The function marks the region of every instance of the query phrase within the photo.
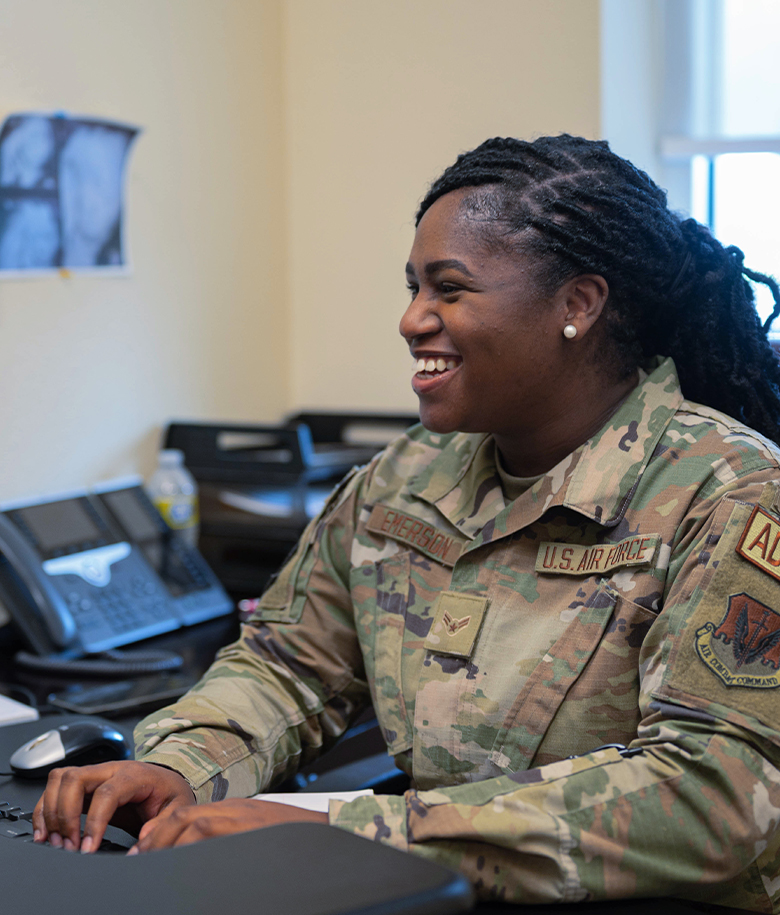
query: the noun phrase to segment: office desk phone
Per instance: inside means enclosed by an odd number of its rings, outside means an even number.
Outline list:
[[[103,652],[185,626],[232,613],[232,602],[200,554],[178,534],[169,529],[145,493],[137,478],[58,498],[0,505],[0,597],[31,651],[43,657],[67,659]]]

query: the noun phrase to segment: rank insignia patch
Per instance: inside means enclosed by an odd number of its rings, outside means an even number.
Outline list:
[[[735,686],[766,689],[780,687],[780,614],[743,592],[729,596],[727,612],[717,627],[709,621],[696,631],[695,644],[698,656],[727,687]]]
[[[488,603],[488,599],[458,592],[446,592],[439,593],[433,622],[424,643],[426,649],[438,654],[445,654],[465,658],[471,655]]]
[[[471,617],[467,616],[461,619],[454,619],[446,610],[442,617],[443,626],[448,636],[454,637],[457,632],[464,628],[469,624]]]

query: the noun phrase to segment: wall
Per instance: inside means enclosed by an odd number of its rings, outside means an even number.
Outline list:
[[[428,183],[460,152],[495,134],[533,135],[564,130],[596,137],[599,131],[599,0],[134,0],[0,0],[0,112],[62,109],[132,122],[145,128],[131,155],[128,186],[131,275],[126,278],[79,277],[0,282],[0,430],[0,500],[76,486],[132,471],[150,472],[160,428],[169,418],[215,418],[272,421],[295,407],[415,409],[408,354],[396,328],[407,299],[402,272],[413,237],[413,212]]]
[[[599,131],[599,0],[289,0],[285,3],[287,152],[289,164],[288,239],[290,309],[292,322],[291,397],[298,406],[416,408],[416,399],[410,390],[411,360],[396,329],[407,300],[403,272],[413,237],[413,213],[429,182],[462,151],[493,135],[533,136],[564,131],[595,137]]]
[[[17,110],[57,110],[116,118],[145,128],[131,155],[128,184],[129,244],[134,269],[128,278],[82,277],[0,281],[0,425],[0,499],[83,485],[121,473],[150,472],[161,426],[171,417],[259,419],[278,416],[289,403],[286,354],[288,345],[284,282],[281,5],[275,0],[133,0],[0,0],[0,117]]]

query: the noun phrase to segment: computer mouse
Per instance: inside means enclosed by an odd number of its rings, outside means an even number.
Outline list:
[[[127,759],[130,755],[130,746],[124,736],[109,723],[97,718],[87,718],[67,723],[41,734],[19,747],[10,757],[11,768],[16,776],[27,778],[45,778],[53,768],[74,765],[86,765],[113,760]]]

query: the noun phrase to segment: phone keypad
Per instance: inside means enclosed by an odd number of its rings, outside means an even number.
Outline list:
[[[75,575],[67,574],[53,577],[52,581],[61,591],[72,616],[85,652],[100,652],[177,628],[181,624],[178,615],[172,606],[163,587],[149,578],[143,559],[132,552],[128,557],[112,565],[110,583],[102,587],[90,586]]]

